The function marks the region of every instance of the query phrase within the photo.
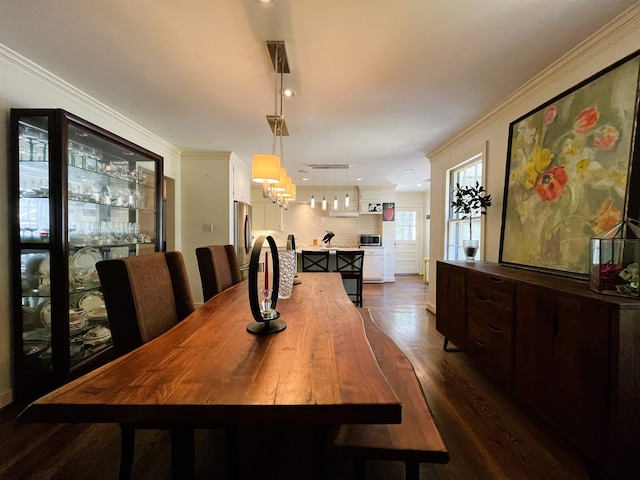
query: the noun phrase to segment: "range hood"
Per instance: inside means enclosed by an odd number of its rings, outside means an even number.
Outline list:
[[[346,210],[330,210],[328,216],[331,217],[335,217],[352,218],[359,217],[359,213],[358,211]]]

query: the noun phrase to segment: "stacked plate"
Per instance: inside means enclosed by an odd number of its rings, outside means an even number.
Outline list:
[[[109,329],[103,326],[97,326],[90,329],[83,337],[85,346],[88,348],[96,349],[103,346],[107,344],[111,341],[111,333]]]
[[[102,292],[98,291],[93,291],[83,294],[78,303],[79,308],[83,309],[89,322],[94,323],[104,323],[107,319],[107,313]]]

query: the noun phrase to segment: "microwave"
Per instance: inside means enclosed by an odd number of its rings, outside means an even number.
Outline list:
[[[361,247],[364,246],[381,246],[381,235],[377,234],[366,234],[364,235],[360,235],[359,238],[359,244]]]

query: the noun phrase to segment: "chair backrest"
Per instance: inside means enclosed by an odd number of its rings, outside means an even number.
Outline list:
[[[159,252],[139,256],[108,260],[98,262],[96,266],[99,275],[110,324],[114,350],[119,355],[123,355],[162,334],[194,311],[188,278],[182,254],[178,252]]]
[[[364,251],[360,250],[348,250],[346,251],[336,250],[336,271],[343,273],[360,273],[362,272],[364,256]]]
[[[196,253],[202,286],[204,302],[226,289],[242,281],[242,276],[238,264],[234,245],[213,245],[211,246],[196,248]]]
[[[295,238],[293,234],[289,234],[287,238],[287,250],[296,250],[296,247]]]
[[[329,272],[329,251],[316,251],[302,250],[301,254],[302,264],[302,270],[305,272]]]

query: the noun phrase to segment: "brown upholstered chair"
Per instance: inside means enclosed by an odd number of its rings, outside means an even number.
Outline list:
[[[203,297],[205,302],[222,291],[242,281],[241,273],[237,261],[235,247],[232,245],[214,245],[195,249],[201,278]]]
[[[364,250],[352,250],[344,251],[336,250],[336,271],[340,273],[348,295],[356,306],[362,307],[363,297],[363,272]],[[355,281],[355,292],[350,292],[347,286],[347,281]]]
[[[96,266],[100,278],[111,329],[113,347],[117,355],[123,355],[152,340],[171,328],[190,314],[194,309],[187,275],[183,257],[180,252],[159,252],[140,256],[98,262]],[[120,479],[129,478],[132,468],[136,428],[163,428],[162,425],[132,424],[121,424],[121,444]],[[172,431],[172,452],[185,447],[184,442],[193,442],[193,433],[183,429],[178,432]]]
[[[194,309],[188,278],[182,254],[178,252],[160,252],[139,256],[98,262],[96,266],[100,279],[109,318],[114,349],[117,355],[123,355],[162,334],[190,314]]]

